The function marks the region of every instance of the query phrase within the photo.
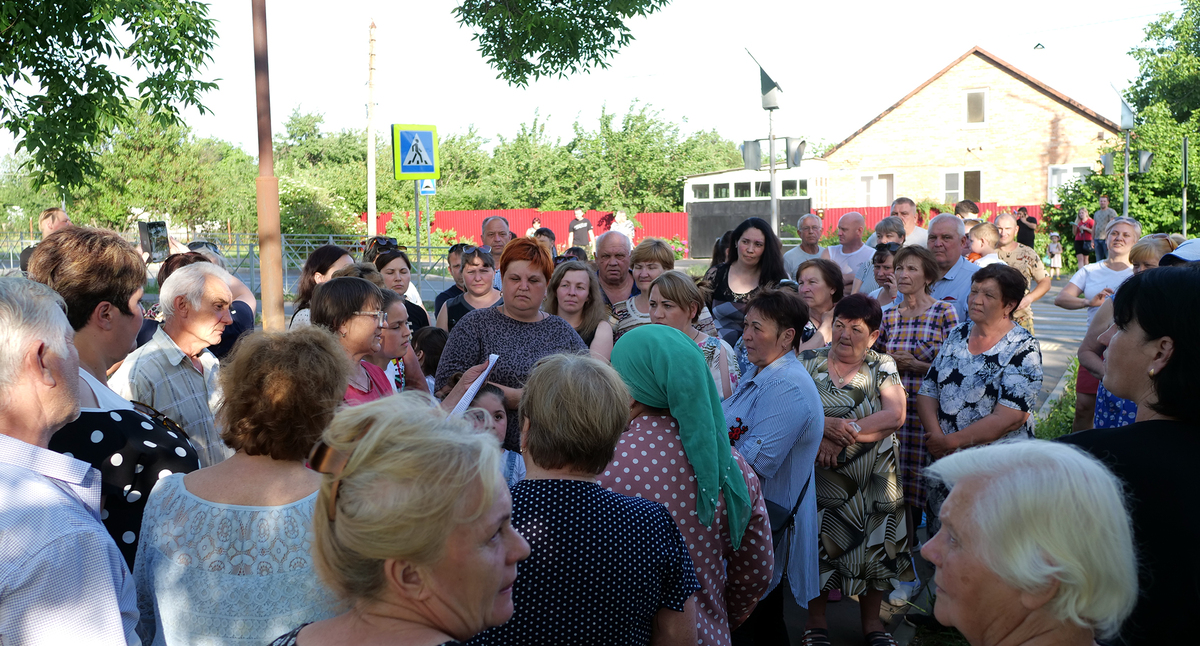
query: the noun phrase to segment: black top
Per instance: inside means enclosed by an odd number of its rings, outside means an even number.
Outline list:
[[[1016,239],[1018,243],[1034,249],[1035,241],[1036,218],[1032,216],[1027,216],[1035,223],[1032,225],[1028,224],[1024,219],[1017,216],[1017,225]]]
[[[28,264],[31,256],[37,245],[33,245],[23,249],[19,255],[19,266],[21,270],[27,272],[28,270]]]
[[[230,311],[232,323],[228,325],[222,333],[221,342],[208,348],[219,359],[224,359],[229,353],[240,336],[255,329],[255,309],[243,301],[234,301]],[[149,342],[160,326],[159,322],[153,319],[144,319],[136,341],[136,347],[140,347]]]
[[[476,309],[465,300],[465,292],[446,300],[447,320],[447,332],[452,331],[457,323],[468,313]],[[503,304],[503,298],[499,298],[492,306],[499,306]]]
[[[435,306],[433,310],[435,318],[439,312],[440,313],[442,307],[445,302],[458,295],[464,293],[456,284],[452,284],[449,288],[438,294],[435,298]]]
[[[724,263],[716,269],[713,275],[711,303],[711,312],[720,337],[731,346],[735,346],[743,331],[745,311],[750,300],[763,289],[761,284],[750,291],[743,294],[733,293],[729,286],[728,277],[731,263]]]
[[[595,482],[572,480],[524,480],[512,487],[513,526],[530,544],[531,556],[521,563],[513,590],[514,616],[506,623],[477,635],[468,644],[609,646],[650,644],[653,615],[663,607],[682,612],[686,601],[700,588],[692,561],[679,529],[668,511],[657,502],[610,492]]]
[[[181,428],[169,429],[161,423],[133,410],[99,411],[85,408],[76,420],[67,424],[53,435],[49,443],[49,449],[88,463],[101,472],[101,492],[104,497],[101,512],[101,519],[132,571],[144,511],[148,496],[159,479],[173,473],[188,473],[200,468],[198,454]]]
[[[573,219],[568,226],[571,237],[572,246],[587,247],[590,243],[590,239],[589,232],[593,230],[593,225],[587,218],[581,219]]]
[[[271,642],[268,646],[296,646],[296,641],[301,630],[305,628],[310,622],[302,624],[287,634],[282,635]],[[466,646],[461,642],[453,640],[443,643],[438,646]]]
[[[1195,643],[1195,623],[1192,614],[1200,594],[1200,561],[1188,556],[1190,548],[1200,543],[1200,517],[1190,511],[1195,481],[1192,462],[1200,451],[1200,427],[1173,421],[1154,420],[1135,423],[1125,427],[1089,430],[1061,437],[1059,441],[1083,448],[1104,462],[1125,484],[1130,506],[1139,567],[1139,598],[1133,613],[1122,628],[1120,638],[1110,643],[1128,645],[1152,645]]]
[[[402,299],[407,312],[409,328],[414,332],[424,327],[428,327],[430,323],[428,314],[423,307],[412,303],[406,299]]]

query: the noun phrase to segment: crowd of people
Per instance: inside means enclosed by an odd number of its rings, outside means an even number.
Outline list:
[[[537,224],[519,238],[499,215],[484,220],[478,245],[456,244],[446,257],[453,283],[428,308],[410,280],[415,266],[393,238],[371,238],[360,256],[333,244],[316,249],[305,262],[287,331],[254,330],[255,298],[210,243],[177,244],[158,272],[156,310],[142,309],[149,268],[141,251],[114,232],[73,225],[63,212],[14,275],[0,277],[0,642],[19,644],[532,644],[784,644],[786,596],[808,611],[801,644],[830,646],[829,602],[856,595],[865,644],[896,645],[879,612],[889,593],[918,589],[917,556],[935,566],[933,617],[977,645],[1051,643],[1073,646],[1186,643],[1198,566],[1169,556],[1182,539],[1200,538],[1200,524],[1179,511],[1191,449],[1200,447],[1200,418],[1188,404],[1200,345],[1185,327],[1200,316],[1200,266],[1200,243],[1142,234],[1139,222],[1110,213],[1076,221],[1081,268],[1054,300],[1063,309],[1087,309],[1074,433],[1055,443],[1034,439],[1034,410],[1044,373],[1030,305],[1051,290],[1045,263],[1027,244],[1036,221],[1022,211],[979,222],[969,203],[923,222],[912,199],[899,198],[865,243],[863,215],[849,212],[837,222],[838,244],[821,248],[822,219],[808,214],[796,222],[801,244],[787,252],[767,222],[749,217],[719,240],[703,278],[677,270],[671,246],[651,237],[638,242],[624,213],[599,236],[579,209],[567,233],[573,251],[559,255],[554,232]]]

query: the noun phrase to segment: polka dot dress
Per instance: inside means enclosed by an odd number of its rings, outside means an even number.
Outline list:
[[[101,472],[101,492],[104,497],[100,518],[132,570],[147,497],[158,480],[173,473],[188,473],[200,467],[198,454],[184,434],[171,430],[142,414],[131,410],[95,411],[83,410],[78,418],[53,434],[49,444],[50,449],[89,463]]]
[[[725,499],[719,498],[712,528],[705,526],[696,515],[695,498],[698,493],[693,470],[685,455],[675,419],[668,416],[643,416],[634,419],[619,441],[611,464],[599,477],[600,485],[615,492],[658,502],[667,509],[681,531],[690,553],[701,588],[697,595],[698,643],[705,646],[726,646],[730,644],[731,622],[736,626],[746,619],[769,587],[774,560],[769,521],[759,480],[739,452],[733,451],[746,483],[753,508],[740,548],[734,549],[728,532]]]
[[[485,631],[467,643],[475,645],[565,646],[649,645],[653,615],[662,607],[681,612],[686,602],[699,588],[692,562],[677,526],[662,505],[609,492],[594,482],[571,480],[525,480],[512,487],[514,528],[530,543],[531,556],[518,565],[518,577],[513,589],[514,615],[506,624]]]

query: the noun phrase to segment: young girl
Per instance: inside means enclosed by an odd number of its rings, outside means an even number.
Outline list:
[[[1047,252],[1050,258],[1050,274],[1052,279],[1056,279],[1060,278],[1060,271],[1062,267],[1062,258],[1063,248],[1060,242],[1060,237],[1058,233],[1050,233],[1050,242],[1047,247]]]
[[[447,332],[437,327],[429,326],[420,329],[412,335],[411,344],[423,373],[426,377],[429,392],[434,392],[434,376],[448,337]]]
[[[496,386],[486,382],[478,391],[471,403],[471,408],[478,408],[488,413],[488,421],[491,430],[503,444],[507,426],[507,417],[503,399],[503,392]],[[503,450],[501,465],[503,477],[510,487],[523,480],[526,474],[526,469],[522,456],[514,451]]]

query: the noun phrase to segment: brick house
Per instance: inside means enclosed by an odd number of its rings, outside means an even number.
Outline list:
[[[827,152],[827,205],[886,206],[901,194],[918,200],[931,197],[951,204],[962,199],[1010,204],[1036,204],[1057,200],[1054,192],[1059,185],[1090,172],[1098,165],[1099,147],[1120,134],[1118,125],[976,46]]]

